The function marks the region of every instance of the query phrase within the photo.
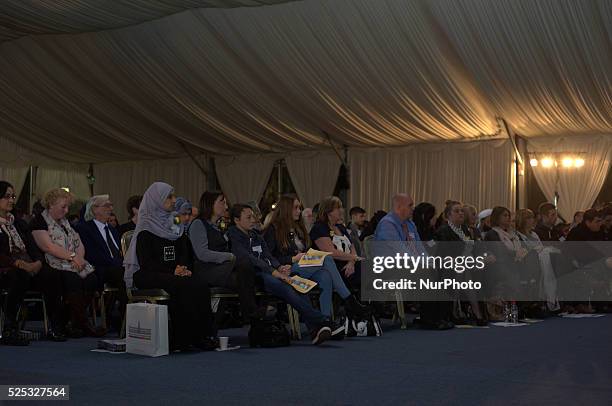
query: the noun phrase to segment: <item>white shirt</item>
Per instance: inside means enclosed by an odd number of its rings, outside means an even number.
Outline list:
[[[110,232],[110,226],[95,219],[94,218],[94,222],[99,230],[100,233],[105,242],[108,244],[106,237],[105,227],[109,226],[109,233],[111,237],[112,242],[119,251],[119,246],[115,240],[112,234],[112,232]]]

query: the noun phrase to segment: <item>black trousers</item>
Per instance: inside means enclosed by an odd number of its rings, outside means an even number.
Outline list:
[[[96,291],[98,284],[98,280],[95,274],[95,272],[90,274],[85,278],[81,278],[77,273],[69,271],[52,270],[61,274],[64,296],[77,295],[83,295],[87,296],[91,295]]]
[[[171,319],[172,331],[171,341],[174,346],[183,346],[199,343],[204,337],[214,336],[212,313],[210,305],[210,290],[206,283],[197,278],[191,277],[181,277],[170,273],[150,272],[142,269],[134,274],[134,282],[138,289],[164,289],[170,294],[169,313]]]
[[[235,291],[239,297],[240,307],[243,319],[248,322],[250,318],[255,316],[257,309],[255,294],[256,290],[255,271],[247,258],[242,258],[233,263],[229,261],[221,264],[205,263],[196,260],[194,267],[194,276],[209,286],[226,288]]]
[[[51,321],[52,328],[58,328],[62,321],[61,297],[62,293],[62,273],[47,266],[43,266],[39,272],[35,276],[29,273],[24,270],[16,268],[12,268],[5,273],[0,278],[0,285],[8,290],[8,294],[6,300],[6,329],[15,328],[17,324],[17,312],[28,290],[33,290],[40,291],[44,296],[48,314]]]

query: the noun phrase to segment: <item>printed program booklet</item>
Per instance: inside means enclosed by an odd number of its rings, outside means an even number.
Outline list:
[[[326,256],[330,255],[332,253],[315,250],[311,248],[306,253],[298,262],[299,266],[303,267],[322,266]]]
[[[295,275],[290,278],[290,285],[297,291],[304,294],[309,292],[313,288],[318,284],[311,280],[300,277],[300,276]]]

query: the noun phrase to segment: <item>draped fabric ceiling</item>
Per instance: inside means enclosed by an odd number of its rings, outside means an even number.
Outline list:
[[[305,0],[301,1],[197,0],[38,1],[4,0],[0,3],[0,136],[14,142],[38,160],[52,158],[71,163],[92,163],[186,157],[186,152],[225,155],[329,149],[330,144],[374,148],[443,141],[485,140],[503,137],[498,118],[504,118],[515,132],[526,137],[612,134],[612,2],[605,0],[515,0],[511,1],[465,0],[406,1],[402,0]]]
[[[488,138],[499,134],[496,116],[504,117],[517,133],[527,136],[612,132],[612,1],[526,1],[450,0],[422,1],[384,0],[295,1],[260,7],[204,8],[208,6],[273,3],[248,1],[86,1],[70,11],[72,2],[28,2],[4,0],[0,11],[10,17],[1,19],[0,68],[0,133],[32,150],[73,162],[98,162],[185,156],[184,147],[221,154],[294,150],[327,146],[326,131],[334,142],[354,146],[392,146],[415,142]],[[66,35],[38,35],[34,34],[70,32]]]

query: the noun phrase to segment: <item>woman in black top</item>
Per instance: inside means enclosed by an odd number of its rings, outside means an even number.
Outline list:
[[[192,268],[193,258],[191,245],[180,224],[175,224],[173,210],[176,199],[172,186],[158,181],[149,187],[143,197],[139,212],[139,220],[124,263],[126,267],[126,285],[131,288],[132,282],[140,289],[165,289],[170,295],[169,309],[172,326],[171,346],[175,349],[185,350],[193,346],[206,350],[211,350],[217,347],[212,321],[212,314],[210,306],[210,292],[207,284],[196,278],[192,278]]]
[[[331,252],[340,273],[347,284],[354,287],[360,287],[360,270],[358,263],[361,259],[357,254],[355,248],[351,243],[348,231],[342,223],[342,203],[340,199],[335,196],[324,198],[320,203],[316,222],[310,232],[310,238],[313,244],[313,248],[322,251]]]
[[[255,271],[246,258],[237,259],[230,251],[228,239],[222,223],[227,207],[226,197],[220,192],[207,192],[203,193],[200,199],[199,217],[191,223],[187,232],[193,248],[195,256],[194,268],[196,272],[195,276],[201,279],[211,286],[216,286],[230,289],[238,292],[241,311],[244,322],[248,323],[265,315],[265,310],[257,308],[255,297]]]
[[[333,291],[337,293],[342,300],[346,301],[348,313],[357,316],[361,316],[364,310],[347,288],[339,273],[334,261],[327,256],[320,266],[300,266],[299,262],[310,247],[311,243],[301,216],[301,203],[297,198],[291,195],[283,195],[280,200],[274,212],[270,224],[264,229],[264,236],[266,243],[272,254],[281,265],[290,265],[292,273],[317,282],[320,290],[319,299],[322,313],[327,317],[331,317]]]
[[[93,266],[85,260],[85,250],[79,235],[72,227],[66,217],[69,207],[73,200],[73,196],[68,192],[60,188],[55,188],[47,192],[43,199],[44,210],[33,218],[30,227],[36,244],[44,254],[45,260],[43,267],[60,275],[62,286],[62,292],[63,298],[70,310],[70,328],[66,331],[69,336],[75,338],[85,335],[100,337],[106,334],[105,329],[95,327],[91,325],[87,316],[87,309],[91,304],[98,282]]]
[[[435,216],[436,212],[435,206],[430,203],[424,202],[416,206],[413,213],[413,220],[417,228],[417,230],[421,240],[426,245],[433,240],[435,230],[434,226],[436,222]]]
[[[51,271],[47,268],[43,269],[42,262],[42,254],[33,241],[28,231],[19,227],[11,213],[16,198],[13,186],[7,182],[0,180],[0,285],[7,288],[8,294],[6,299],[5,318],[2,335],[1,344],[10,345],[26,345],[30,342],[21,336],[17,328],[17,312],[28,289],[40,289],[45,295],[45,301],[51,315],[51,327],[49,338],[55,341],[65,341],[65,337],[60,332],[63,328],[60,318],[61,279],[59,273]]]

